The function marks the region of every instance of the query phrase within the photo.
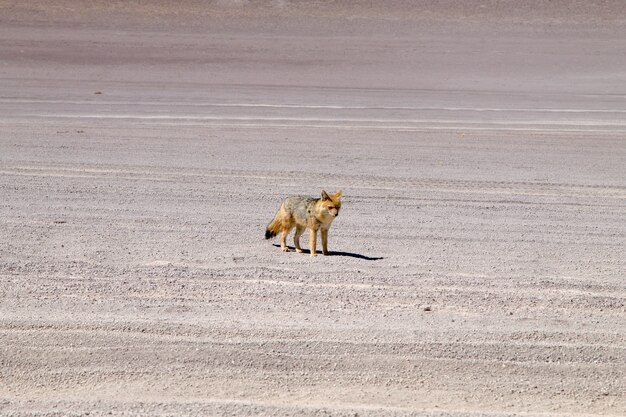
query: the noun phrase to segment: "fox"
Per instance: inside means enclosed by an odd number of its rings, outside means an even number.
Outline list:
[[[277,213],[266,229],[264,238],[269,239],[281,232],[280,243],[282,252],[289,252],[286,241],[288,233],[295,227],[294,244],[296,252],[302,253],[303,251],[300,245],[300,238],[307,227],[310,231],[310,255],[313,257],[317,256],[316,250],[317,232],[321,233],[322,255],[328,255],[328,231],[333,221],[339,214],[341,207],[342,191],[330,195],[322,190],[320,198],[316,198],[301,196],[290,196],[283,200]]]

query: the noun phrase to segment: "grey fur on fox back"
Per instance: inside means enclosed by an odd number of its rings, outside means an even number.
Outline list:
[[[327,243],[328,230],[333,220],[338,216],[341,205],[341,191],[331,195],[322,190],[321,198],[314,198],[302,196],[295,196],[287,197],[282,203],[276,215],[266,228],[265,238],[269,239],[281,232],[281,248],[285,253],[289,250],[286,243],[286,238],[289,232],[295,227],[294,244],[297,252],[303,252],[300,246],[299,238],[307,227],[310,231],[311,256],[317,256],[316,250],[317,230],[321,232],[322,250],[323,255],[328,255]]]

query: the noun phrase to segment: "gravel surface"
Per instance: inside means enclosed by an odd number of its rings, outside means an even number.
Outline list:
[[[444,1],[418,5],[396,1],[388,10],[365,2],[156,2],[113,2],[102,5],[63,0],[49,6],[30,1],[0,4],[0,416],[418,416],[423,417],[626,416],[626,75],[625,14],[620,2],[529,2],[512,12],[500,2],[474,1],[466,8]],[[277,239],[266,241],[263,233],[285,195],[318,195],[323,190],[344,192],[342,211],[329,233],[329,257],[280,252]]]

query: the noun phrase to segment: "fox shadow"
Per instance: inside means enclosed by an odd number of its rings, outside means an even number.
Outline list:
[[[328,251],[329,256],[341,256],[350,257],[363,260],[372,261],[380,260],[385,259],[382,257],[371,257],[364,255],[356,253],[345,252],[337,251]],[[311,253],[309,249],[302,249],[302,253],[307,254]],[[295,246],[288,246],[289,251],[295,251]],[[273,246],[280,248],[280,244],[273,244]],[[317,254],[322,254],[322,251],[316,251]]]

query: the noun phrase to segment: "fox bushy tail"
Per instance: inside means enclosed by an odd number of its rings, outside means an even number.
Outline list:
[[[277,235],[280,231],[280,227],[281,223],[278,214],[277,214],[275,218],[270,222],[266,229],[265,234],[265,239],[269,239]]]

